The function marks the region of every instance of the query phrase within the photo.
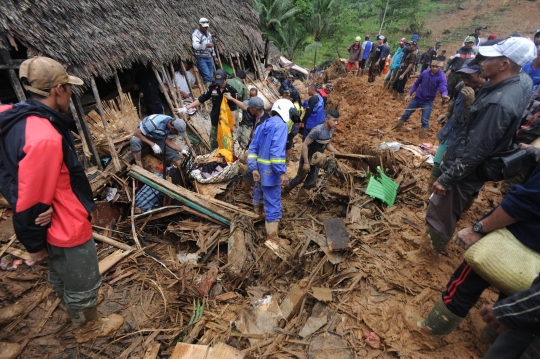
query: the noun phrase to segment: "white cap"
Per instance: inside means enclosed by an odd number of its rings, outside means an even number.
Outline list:
[[[200,17],[199,24],[204,27],[209,27],[209,20],[206,18],[202,17],[201,19]]]
[[[532,40],[520,37],[511,37],[491,46],[479,46],[479,54],[488,57],[497,57],[502,56],[506,57],[517,64],[521,66],[535,59],[537,55],[537,48]]]

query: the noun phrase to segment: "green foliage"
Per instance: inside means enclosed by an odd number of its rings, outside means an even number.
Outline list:
[[[294,6],[299,9],[298,13],[295,16],[295,20],[300,23],[306,22],[308,20],[312,17],[313,13],[313,8],[311,0],[294,0]]]
[[[272,0],[254,0],[253,4],[254,8],[259,14],[259,28],[265,40],[271,40],[276,37],[279,29],[286,20],[290,19],[298,13],[300,9],[294,6],[293,0],[282,0],[278,1]]]
[[[303,29],[296,26],[294,21],[288,21],[284,26],[279,28],[277,35],[275,38],[275,42],[279,47],[284,56],[293,61],[297,55],[304,52],[304,50],[310,43],[309,36],[307,32]]]

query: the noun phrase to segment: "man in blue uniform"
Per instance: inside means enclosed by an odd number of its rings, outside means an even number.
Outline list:
[[[252,172],[255,183],[253,200],[256,213],[261,214],[263,205],[266,216],[265,224],[267,240],[274,243],[279,241],[278,234],[278,228],[279,222],[282,217],[281,192],[281,186],[289,183],[286,174],[286,157],[285,148],[287,139],[288,123],[292,116],[299,116],[292,102],[286,99],[280,99],[274,103],[271,112],[271,117],[267,119],[255,129],[252,141],[248,150],[248,168]]]

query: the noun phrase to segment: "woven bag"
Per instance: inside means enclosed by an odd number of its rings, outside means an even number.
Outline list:
[[[510,295],[529,289],[533,282],[540,272],[540,254],[524,245],[505,228],[503,228],[490,233],[471,246],[465,253],[465,260],[471,267],[476,272],[484,279],[504,293]]]

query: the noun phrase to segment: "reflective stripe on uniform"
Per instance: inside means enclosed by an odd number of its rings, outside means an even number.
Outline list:
[[[286,163],[286,159],[274,159],[266,160],[258,158],[257,161],[258,162],[266,164],[279,163]]]

